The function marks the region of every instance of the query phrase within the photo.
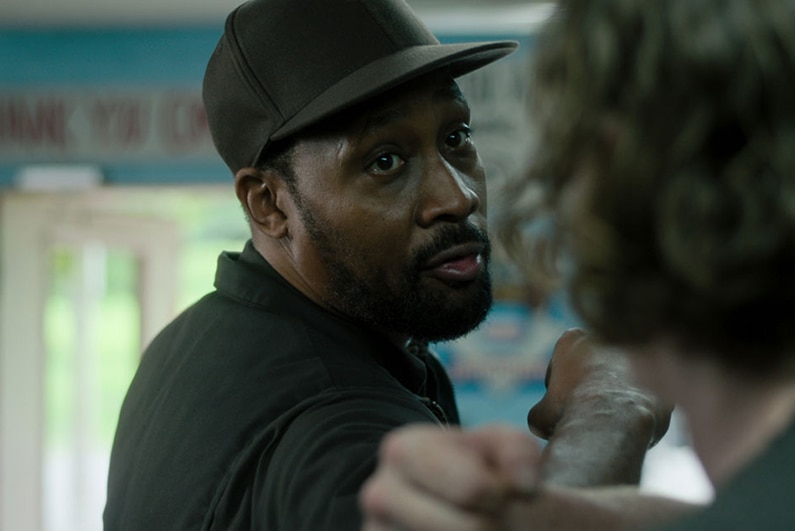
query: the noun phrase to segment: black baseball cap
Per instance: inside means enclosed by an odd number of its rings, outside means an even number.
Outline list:
[[[227,18],[224,32],[207,66],[203,86],[203,98],[210,130],[218,152],[233,172],[257,163],[270,142],[285,138],[339,111],[423,74],[445,67],[454,78],[470,72],[512,53],[519,44],[511,41],[442,44],[403,0],[251,0],[236,8]]]

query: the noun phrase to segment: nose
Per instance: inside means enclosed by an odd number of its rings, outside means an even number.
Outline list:
[[[418,221],[421,226],[429,226],[437,221],[450,221],[455,222],[466,218],[480,208],[481,196],[484,192],[484,187],[481,180],[460,171],[440,156],[428,169],[424,178],[422,193],[418,215]]]

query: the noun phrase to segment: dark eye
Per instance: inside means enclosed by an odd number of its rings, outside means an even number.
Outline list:
[[[386,153],[377,157],[368,167],[369,172],[381,175],[393,173],[399,170],[405,163],[404,159],[398,155],[393,153]]]
[[[471,129],[468,127],[462,127],[448,134],[444,141],[449,148],[457,149],[465,146],[471,142]]]

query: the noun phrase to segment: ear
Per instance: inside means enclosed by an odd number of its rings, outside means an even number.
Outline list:
[[[285,184],[281,176],[274,170],[270,169],[262,170],[250,167],[239,169],[235,176],[235,189],[237,197],[245,210],[252,225],[252,230],[255,226],[263,233],[274,238],[281,238],[287,235],[287,215],[280,207],[281,202],[279,195],[287,193]]]

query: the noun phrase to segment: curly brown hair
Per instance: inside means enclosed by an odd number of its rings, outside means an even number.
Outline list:
[[[718,359],[729,368],[766,373],[794,365],[795,331],[795,0],[563,0],[537,41],[533,74],[533,118],[538,134],[526,174],[511,184],[503,231],[507,246],[518,259],[527,260],[526,227],[540,216],[551,214],[556,258],[577,313],[598,338],[613,345],[640,345],[661,337],[672,338],[689,350]]]

